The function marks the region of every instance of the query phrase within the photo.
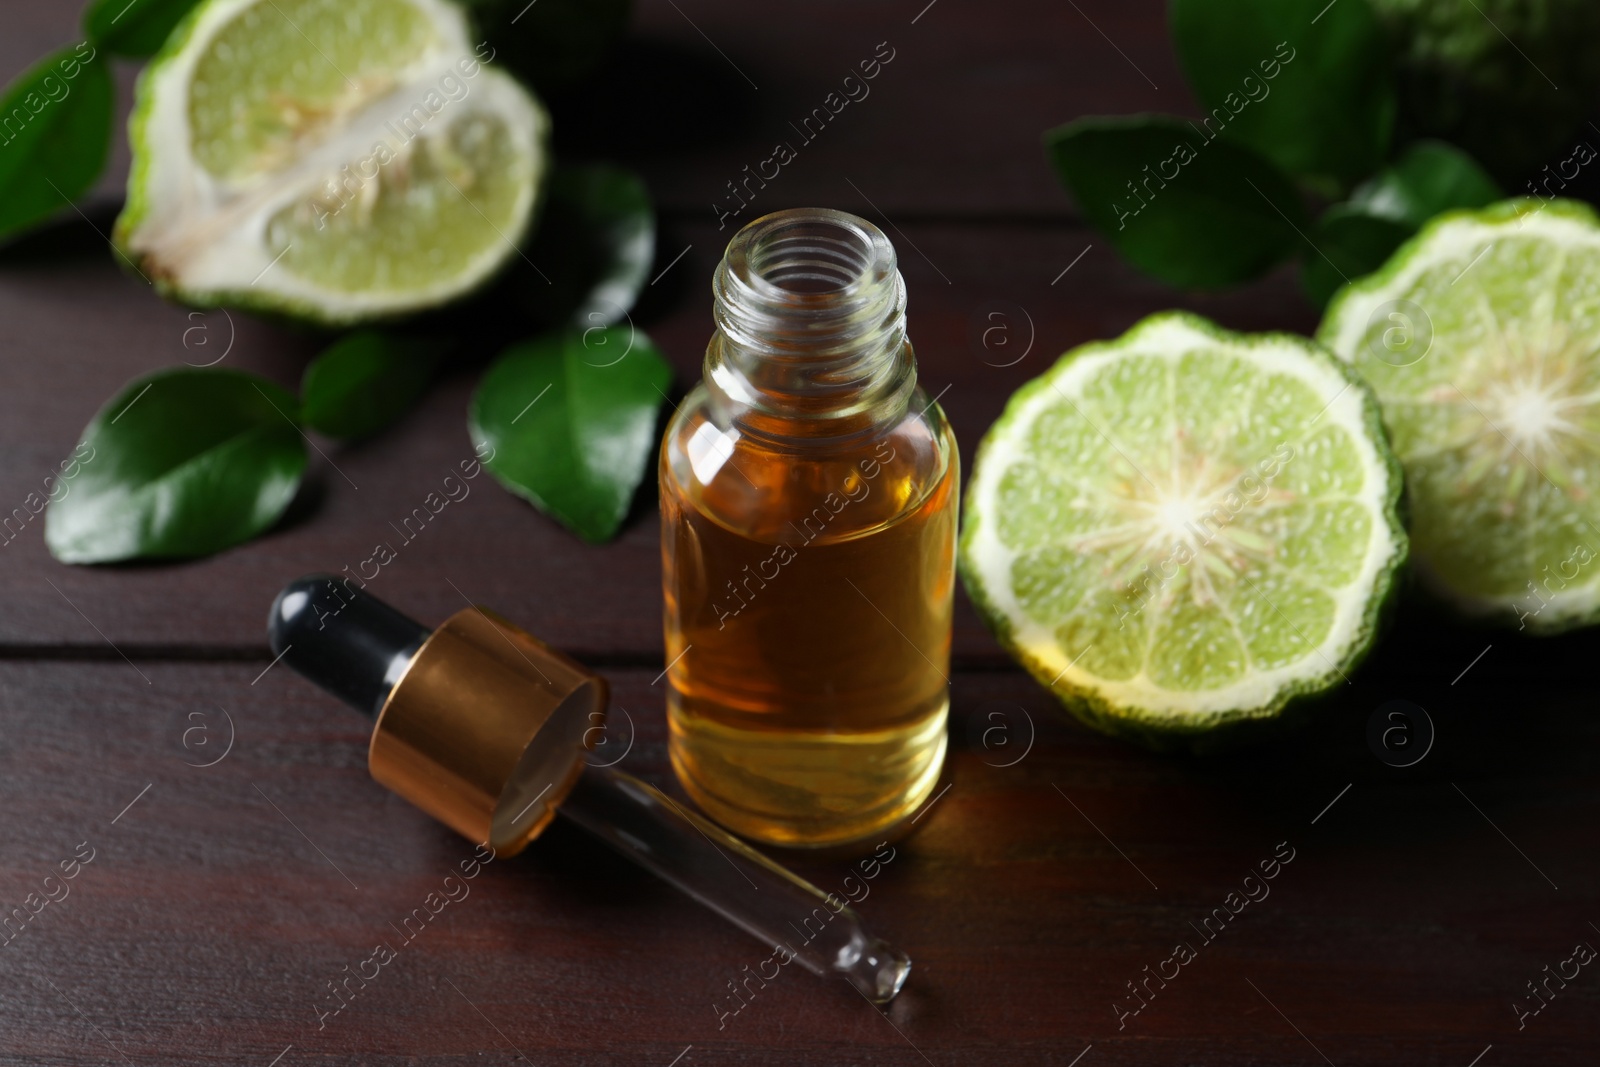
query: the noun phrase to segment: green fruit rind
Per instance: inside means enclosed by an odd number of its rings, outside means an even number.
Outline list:
[[[1409,547],[1399,512],[1402,495],[1401,467],[1389,446],[1376,399],[1367,385],[1340,360],[1307,339],[1286,334],[1245,335],[1226,331],[1198,315],[1166,311],[1146,318],[1116,340],[1086,343],[1064,354],[1047,372],[1018,390],[980,444],[966,495],[967,503],[959,549],[959,570],[971,598],[999,642],[1076,717],[1098,730],[1158,749],[1212,750],[1259,738],[1302,716],[1332,687],[1344,682],[1368,652],[1395,593]],[[1025,456],[1026,436],[1039,416],[1051,406],[1051,394],[1065,395],[1123,356],[1153,356],[1173,361],[1198,350],[1219,351],[1274,374],[1289,374],[1328,400],[1323,412],[1346,432],[1361,454],[1363,502],[1372,522],[1359,576],[1341,588],[1348,591],[1323,644],[1282,667],[1251,671],[1242,682],[1210,690],[1163,689],[1147,679],[1144,668],[1131,680],[1108,680],[1085,669],[1045,625],[1030,618],[1015,599],[1006,547],[1000,544],[997,499],[1005,472]]]
[[[1518,429],[1494,404],[1509,404],[1516,359],[1535,364],[1554,353],[1585,379],[1600,375],[1600,300],[1590,295],[1595,277],[1575,256],[1600,266],[1600,216],[1588,205],[1572,201],[1518,198],[1477,210],[1448,212],[1433,219],[1396,251],[1380,271],[1343,287],[1329,305],[1317,339],[1372,380],[1409,482],[1416,570],[1425,588],[1464,616],[1550,634],[1600,621],[1600,567],[1580,566],[1576,574],[1541,583],[1535,519],[1574,532],[1570,542],[1600,556],[1600,507],[1581,456],[1593,448],[1581,441],[1568,453],[1542,454],[1514,436]],[[1461,482],[1461,491],[1449,500],[1424,489],[1425,465],[1450,452],[1488,451],[1503,450],[1503,460]],[[1418,308],[1428,327],[1430,347],[1409,362],[1385,359],[1372,349],[1373,322],[1399,303],[1407,338],[1413,335]],[[1462,439],[1447,422],[1409,419],[1403,409],[1428,404],[1445,411],[1445,390],[1464,398],[1459,408],[1484,422],[1472,441]],[[1475,523],[1465,514],[1475,496],[1486,500],[1489,476],[1508,489],[1499,513]],[[1524,508],[1523,486],[1535,482],[1550,487],[1563,511],[1534,514]],[[1485,571],[1518,565],[1512,555],[1526,549],[1526,580],[1500,590]],[[1582,409],[1563,408],[1573,435],[1592,432]],[[1493,345],[1450,336],[1463,329],[1487,334],[1497,331]],[[1564,405],[1588,400],[1565,397],[1553,385],[1548,395]],[[1461,563],[1475,553],[1483,562],[1476,566]],[[1521,519],[1523,544],[1512,526]],[[1457,560],[1441,567],[1437,555]],[[1544,386],[1543,367],[1533,381]],[[1460,380],[1478,399],[1456,387]],[[1508,274],[1501,256],[1515,266]]]
[[[133,105],[128,121],[129,145],[148,145],[156,72],[170,65],[174,58],[187,50],[194,35],[200,14],[205,5],[201,3],[182,18],[161,48],[151,57],[136,84]],[[114,225],[112,240],[114,246],[127,265],[134,265],[126,250],[127,236],[141,226],[150,213],[149,193],[150,171],[154,161],[153,153],[134,151],[131,160],[124,207]]]
[[[328,120],[311,119],[304,137],[296,136],[286,158],[269,158],[260,166],[216,176],[206,169],[192,147],[191,90],[198,66],[232,21],[256,8],[282,13],[282,6],[262,0],[205,0],[182,19],[139,77],[128,128],[133,153],[125,206],[112,235],[121,262],[167,297],[196,307],[231,306],[331,326],[388,320],[449,303],[486,285],[518,251],[533,218],[548,174],[550,121],[542,105],[514,78],[476,59],[463,10],[449,0],[403,0],[429,27],[421,51],[374,78],[345,77],[356,97],[336,104]],[[477,211],[496,236],[470,248],[458,266],[403,283],[340,286],[295,270],[293,257],[278,261],[269,245],[269,231],[293,208],[307,209],[320,197],[325,203],[341,166],[358,172],[383,141],[396,153],[441,143],[479,116],[495,123],[516,169],[496,175],[512,189],[509,211],[496,219]],[[434,108],[439,82],[462,62],[473,64],[464,94]],[[395,115],[427,100],[431,125],[411,139],[397,134]],[[377,190],[404,166],[382,162],[365,184]],[[304,46],[314,64],[323,50],[308,37]],[[434,249],[417,246],[418,258]],[[287,110],[306,105],[290,99]]]

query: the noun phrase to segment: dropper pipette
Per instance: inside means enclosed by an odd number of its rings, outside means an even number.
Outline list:
[[[874,1004],[887,1004],[899,992],[911,967],[911,959],[871,933],[843,899],[817,888],[654,787],[616,769],[587,766],[585,760],[606,710],[605,680],[520,629],[480,608],[466,608],[432,632],[345,579],[316,574],[296,580],[279,592],[268,621],[273,653],[314,683],[376,720],[368,758],[372,777],[474,841],[488,843],[500,855],[516,854],[559,813],[761,941],[781,964],[794,960],[816,975],[843,977]]]

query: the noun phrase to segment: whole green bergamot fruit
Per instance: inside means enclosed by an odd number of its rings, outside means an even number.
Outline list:
[[[1371,0],[1392,37],[1401,103],[1400,128],[1403,136],[1444,138],[1467,150],[1506,184],[1519,188],[1539,167],[1572,146],[1578,129],[1591,114],[1600,90],[1600,0]]]

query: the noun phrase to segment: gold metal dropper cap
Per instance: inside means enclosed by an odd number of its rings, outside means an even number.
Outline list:
[[[515,855],[544,829],[577,780],[607,708],[608,688],[604,680],[509,622],[475,606],[455,614],[432,633],[411,660],[380,710],[369,748],[369,770],[375,780],[476,843],[487,841],[499,855]]]

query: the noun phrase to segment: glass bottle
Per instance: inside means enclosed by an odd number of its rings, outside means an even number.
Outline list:
[[[801,208],[768,215],[747,225],[731,241],[713,280],[715,332],[706,351],[703,382],[687,395],[665,432],[660,461],[670,757],[683,788],[718,822],[748,837],[783,846],[816,847],[880,840],[917,810],[936,785],[945,755],[959,456],[945,415],[919,388],[905,325],[905,291],[891,243],[875,225],[841,211]]]

